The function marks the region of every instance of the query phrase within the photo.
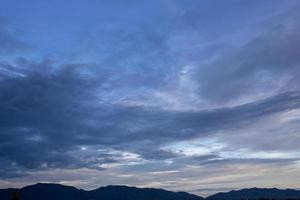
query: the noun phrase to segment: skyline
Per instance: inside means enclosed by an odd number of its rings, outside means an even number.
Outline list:
[[[0,188],[25,186],[39,182],[52,182],[70,185],[85,189],[92,189],[107,185],[130,185],[140,187],[158,187],[174,191],[181,190],[204,196],[218,192],[235,189],[257,187],[300,188],[300,81],[300,2],[296,0],[254,0],[202,1],[190,0],[118,1],[77,0],[51,1],[1,0],[0,17]]]

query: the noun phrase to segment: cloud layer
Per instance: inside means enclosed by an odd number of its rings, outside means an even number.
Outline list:
[[[299,150],[300,91],[298,78],[300,74],[299,6],[297,1],[289,1],[285,4],[279,1],[253,2],[246,6],[239,1],[220,2],[192,1],[184,5],[178,1],[157,1],[153,3],[116,3],[99,5],[94,1],[89,5],[74,4],[67,12],[63,22],[70,30],[67,35],[64,28],[57,19],[46,6],[57,6],[58,2],[41,4],[48,15],[20,3],[19,7],[36,10],[21,22],[22,12],[14,18],[20,32],[8,23],[0,23],[0,52],[3,56],[0,61],[0,186],[5,187],[25,185],[37,181],[53,181],[88,188],[109,184],[126,184],[151,187],[162,187],[174,190],[185,190],[206,195],[213,192],[234,188],[255,186],[270,187],[299,187],[296,182],[300,167]],[[122,10],[117,15],[93,13],[93,6],[115,10]],[[72,19],[77,19],[75,13],[81,6],[92,10],[76,24]],[[55,34],[45,33],[40,22],[47,23],[56,30]],[[8,18],[10,12],[8,8],[2,19]],[[106,16],[109,22],[102,20]],[[239,16],[247,17],[243,21]]]

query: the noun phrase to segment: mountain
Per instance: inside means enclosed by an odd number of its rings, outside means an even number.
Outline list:
[[[21,189],[1,189],[0,192],[0,199],[3,200],[9,200],[9,199],[11,192],[17,192],[20,200],[35,200],[39,199],[48,200],[55,200],[53,199],[62,200],[81,200],[84,193],[82,190],[79,190],[74,187],[61,185],[57,184],[45,184],[39,183],[37,184],[25,187]]]
[[[92,199],[96,199],[118,200],[171,200],[169,199],[178,200],[203,200],[203,198],[195,195],[184,192],[174,192],[168,191],[161,189],[145,188],[141,188],[122,186],[106,186],[108,187],[104,187],[94,190],[90,191],[89,194]]]
[[[259,199],[263,198],[268,199],[300,199],[300,191],[296,190],[288,189],[283,190],[275,188],[252,188],[250,189],[244,189],[235,191],[235,190],[229,192],[223,193],[218,193],[213,195],[206,198],[208,200],[232,200],[251,199]]]
[[[11,192],[17,192],[20,200],[81,200],[171,200],[203,200],[203,198],[196,195],[191,194],[184,192],[175,192],[167,191],[162,189],[146,188],[140,188],[124,186],[109,186],[103,187],[90,191],[80,190],[74,187],[57,184],[51,184],[39,183],[34,185],[28,186],[21,189],[0,189],[0,200],[9,200]]]
[[[282,190],[274,188],[258,188],[244,189],[235,191],[235,190],[228,192],[215,194],[204,199],[202,197],[184,192],[173,192],[161,189],[149,188],[140,188],[116,185],[112,186],[101,187],[97,189],[88,191],[78,189],[74,187],[57,184],[43,183],[39,183],[34,185],[28,186],[21,189],[0,189],[0,200],[9,200],[12,192],[17,192],[20,200],[92,200],[237,200],[246,199],[244,200],[253,199],[262,199],[260,198],[281,200],[286,199],[300,199],[300,191],[290,189]]]

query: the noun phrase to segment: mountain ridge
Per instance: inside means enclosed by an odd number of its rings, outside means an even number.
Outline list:
[[[0,199],[2,200],[9,199],[10,194],[13,192],[17,192],[21,200],[28,200],[26,199],[35,200],[41,199],[46,200],[96,200],[100,199],[111,200],[171,200],[203,200],[204,198],[197,195],[192,194],[185,192],[174,192],[162,189],[156,188],[139,188],[131,186],[119,185],[110,185],[90,190],[77,189],[76,187],[59,184],[49,183],[37,183],[37,184],[26,186],[22,188],[16,188],[0,189]]]
[[[260,188],[255,187],[251,188],[247,188],[239,190],[232,190],[228,192],[221,192],[217,193],[205,198],[207,200],[230,200],[251,199],[300,199],[300,191],[298,190],[292,189],[288,189],[268,188]]]
[[[253,199],[300,199],[300,191],[295,189],[262,188],[258,188],[256,187],[237,190],[232,190],[228,192],[220,192],[204,198],[198,195],[197,195],[182,191],[170,191],[159,188],[141,188],[132,186],[120,185],[109,185],[90,190],[79,189],[73,186],[69,186],[55,183],[36,183],[38,184],[29,185],[22,188],[14,188],[0,189],[0,199],[3,200],[9,199],[11,193],[16,192],[19,194],[20,200],[36,200],[40,199],[47,200],[103,200],[101,199],[110,200],[230,200]]]

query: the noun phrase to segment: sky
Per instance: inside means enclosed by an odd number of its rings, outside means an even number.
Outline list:
[[[93,189],[107,185],[125,185],[162,188],[174,191],[185,191],[205,196],[222,191],[254,187],[300,188],[300,24],[300,1],[296,0],[200,0],[114,0],[110,1],[98,0],[0,0],[0,188],[20,187],[39,182],[51,182],[71,185],[85,189]]]

